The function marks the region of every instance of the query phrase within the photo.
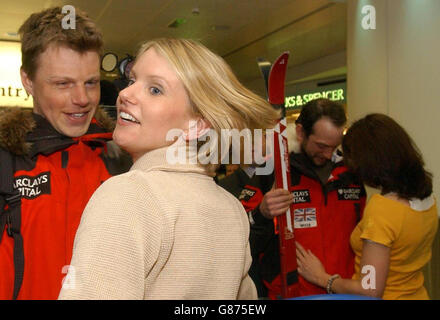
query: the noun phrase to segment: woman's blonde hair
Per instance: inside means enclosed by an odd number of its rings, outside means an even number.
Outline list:
[[[200,43],[193,40],[161,38],[146,42],[137,53],[138,58],[150,48],[154,48],[156,52],[168,60],[182,82],[190,99],[194,114],[199,115],[208,122],[219,135],[222,129],[236,129],[240,131],[246,128],[252,130],[273,128],[280,116],[280,112],[276,110],[265,100],[242,85],[236,77],[227,63],[219,56]]]

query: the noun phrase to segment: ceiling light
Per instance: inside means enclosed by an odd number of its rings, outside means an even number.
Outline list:
[[[170,28],[177,28],[181,26],[182,24],[186,23],[186,19],[182,18],[178,18],[174,20],[167,26]]]

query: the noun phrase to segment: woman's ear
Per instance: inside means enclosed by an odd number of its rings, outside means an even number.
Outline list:
[[[189,124],[189,129],[184,131],[184,139],[187,141],[198,139],[200,137],[204,135],[208,132],[211,127],[210,123],[205,119],[201,118],[196,119],[198,120],[191,120]]]

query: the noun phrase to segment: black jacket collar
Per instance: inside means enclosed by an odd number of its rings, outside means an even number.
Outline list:
[[[56,131],[50,123],[43,117],[34,113],[32,114],[36,125],[34,130],[27,135],[26,141],[32,143],[32,146],[29,154],[30,158],[40,154],[48,155],[56,151],[64,149],[74,144],[77,144],[79,140],[89,135],[94,135],[94,140],[88,140],[87,143],[91,143],[94,142],[101,145],[111,139],[106,130],[95,123],[91,123],[89,128],[85,135],[79,138],[72,138],[64,135]]]
[[[0,110],[0,147],[17,156],[29,156],[33,157],[39,153],[46,154],[65,148],[81,140],[89,144],[101,144],[110,139],[114,126],[114,121],[102,110],[99,107],[86,134],[79,138],[73,138],[67,137],[57,132],[46,119],[32,112],[32,109],[14,107]]]

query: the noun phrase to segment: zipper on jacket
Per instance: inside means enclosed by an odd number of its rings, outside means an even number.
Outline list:
[[[324,194],[324,205],[327,206],[328,198],[327,185],[322,184],[322,182],[321,182],[323,194]]]
[[[61,156],[61,165],[63,169],[67,168],[69,157],[68,151],[62,151]]]
[[[64,219],[65,224],[64,226],[65,230],[64,247],[65,245],[64,252],[64,257],[65,261],[64,263],[65,265],[69,265],[70,261],[68,261],[67,254],[69,251],[68,238],[69,240],[69,227],[68,229],[69,221],[69,213],[68,215],[70,205],[68,196],[70,191],[70,179],[69,172],[67,168],[69,159],[69,153],[66,149],[61,152],[61,165],[65,175],[66,199],[64,212],[65,216],[65,221]]]

